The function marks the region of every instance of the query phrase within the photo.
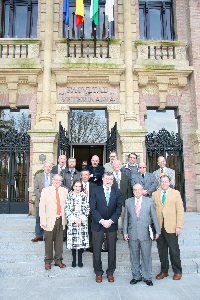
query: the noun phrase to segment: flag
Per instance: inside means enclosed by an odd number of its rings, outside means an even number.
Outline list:
[[[76,24],[77,28],[79,25],[80,27],[83,22],[84,18],[84,5],[83,0],[76,0]]]
[[[108,17],[108,22],[110,22],[114,21],[114,15],[113,11],[114,5],[114,0],[106,0],[105,9],[105,15],[109,16]]]
[[[63,7],[64,21],[66,25],[69,25],[69,0],[64,0]]]
[[[95,25],[98,25],[99,23],[99,0],[91,0],[90,13],[90,18],[94,21]]]

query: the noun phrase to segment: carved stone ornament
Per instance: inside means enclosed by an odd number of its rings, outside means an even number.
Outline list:
[[[6,83],[1,83],[0,81],[0,95],[3,95],[8,94],[8,87]]]
[[[61,105],[63,104],[57,104],[56,108],[57,106],[57,111],[69,111],[69,106],[65,104]]]
[[[29,94],[33,94],[35,93],[35,89],[34,87],[29,85],[30,84],[24,84],[20,83],[22,84],[18,84],[18,95]]]

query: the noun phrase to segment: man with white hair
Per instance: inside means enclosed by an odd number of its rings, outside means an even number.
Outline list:
[[[148,286],[153,286],[152,277],[151,275],[152,263],[151,251],[152,243],[149,232],[149,227],[153,222],[156,232],[155,240],[156,238],[157,240],[161,231],[157,218],[156,211],[152,199],[148,197],[143,196],[143,187],[139,184],[134,184],[133,189],[134,196],[126,200],[125,208],[124,225],[123,231],[124,235],[124,239],[129,242],[131,266],[133,279],[130,282],[131,285],[137,284],[139,282],[143,280]],[[141,267],[140,264],[140,254],[141,256]]]
[[[65,268],[67,266],[62,262],[63,246],[63,231],[65,227],[66,223],[65,210],[65,204],[68,192],[68,190],[61,186],[62,180],[62,176],[58,174],[55,174],[52,180],[52,186],[47,187],[42,190],[39,207],[40,222],[40,226],[44,229],[45,245],[45,270],[51,270],[51,264],[54,258],[55,265],[61,268]],[[53,257],[53,247],[54,246],[55,253]]]

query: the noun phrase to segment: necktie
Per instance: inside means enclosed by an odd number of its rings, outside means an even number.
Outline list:
[[[140,215],[141,205],[140,199],[136,199],[136,205],[135,210],[136,208],[136,215],[138,219]]]
[[[61,210],[60,199],[58,191],[58,187],[56,190],[56,194],[57,208],[57,215],[60,216],[61,214]]]
[[[120,183],[119,174],[120,173],[116,172],[116,179],[118,186],[119,190],[120,188]]]
[[[161,168],[160,172],[160,176],[161,178],[164,174],[164,172],[163,168]]]
[[[142,174],[142,178],[144,178],[144,174]]]
[[[70,171],[71,175],[71,187],[73,184],[73,179],[74,171],[72,170]]]
[[[106,195],[105,195],[106,197],[107,207],[109,203],[110,193],[109,188],[106,188]]]
[[[49,175],[47,173],[45,176],[45,187],[48,187],[49,185]]]
[[[87,183],[85,183],[84,189],[84,193],[88,196],[87,185]]]
[[[162,197],[162,203],[164,206],[166,199],[166,191],[164,191]]]

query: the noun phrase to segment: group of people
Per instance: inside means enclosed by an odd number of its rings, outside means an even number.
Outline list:
[[[175,190],[175,171],[166,167],[166,159],[162,156],[157,157],[159,169],[152,173],[147,172],[147,165],[143,162],[137,164],[137,153],[129,153],[128,162],[123,167],[120,160],[118,160],[116,152],[110,152],[110,161],[103,166],[99,165],[100,161],[97,155],[92,156],[90,166],[85,166],[81,172],[76,170],[76,158],[67,159],[65,155],[60,155],[56,167],[48,162],[44,162],[44,172],[40,172],[35,175],[34,182],[36,217],[35,236],[31,242],[45,241],[45,269],[50,270],[54,259],[55,265],[61,268],[67,267],[63,262],[63,240],[66,240],[67,248],[72,250],[72,267],[83,267],[82,255],[85,249],[93,251],[93,266],[96,277],[96,282],[101,283],[103,272],[101,257],[102,245],[106,237],[108,256],[108,266],[106,272],[109,283],[114,281],[114,272],[116,268],[116,248],[117,238],[122,229],[124,240],[129,243],[131,268],[133,277],[129,284],[136,284],[142,280],[149,286],[153,285],[151,273],[152,263],[151,253],[152,239],[156,239],[161,266],[160,272],[155,278],[159,280],[168,276],[169,262],[168,255],[169,251],[172,268],[174,273],[173,280],[181,280],[182,272],[178,239],[184,224],[184,210],[182,201],[179,191]]]

